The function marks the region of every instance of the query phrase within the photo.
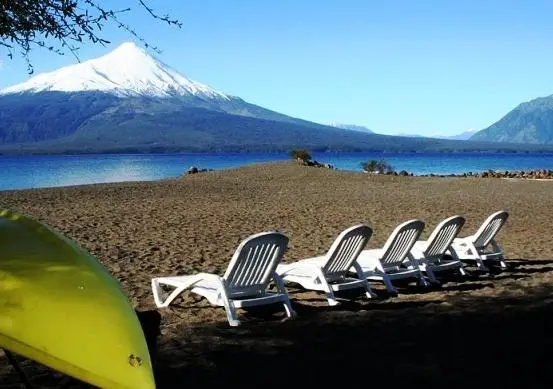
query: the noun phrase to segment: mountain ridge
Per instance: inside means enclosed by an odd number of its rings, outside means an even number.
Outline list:
[[[90,93],[97,97],[101,93],[121,98],[145,97],[178,101],[184,106],[205,108],[235,115],[307,125],[313,125],[314,123],[276,112],[245,101],[242,98],[218,91],[182,75],[161,61],[151,56],[133,43],[125,42],[105,55],[76,64],[63,67],[57,70],[37,75],[22,83],[0,90],[0,97],[8,98],[18,96],[24,99],[44,93],[54,92],[73,93]]]
[[[198,151],[221,150],[253,150],[280,151],[296,147],[309,148],[314,150],[381,151],[481,150],[498,148],[492,143],[464,142],[426,138],[419,139],[389,136],[338,128],[288,116],[245,101],[239,97],[219,92],[174,71],[132,44],[124,44],[104,56],[35,76],[25,82],[3,89],[0,95],[0,153],[118,152],[122,150],[193,150]],[[129,68],[121,65],[134,58]],[[515,147],[502,147],[513,151]]]
[[[475,141],[490,141],[504,143],[521,143],[553,145],[553,95],[549,95],[521,103],[514,108],[501,118],[490,126],[478,132],[469,139]]]

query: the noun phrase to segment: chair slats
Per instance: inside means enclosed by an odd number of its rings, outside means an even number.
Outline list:
[[[369,240],[372,235],[372,230],[368,225],[360,224],[349,228],[343,231],[335,240],[326,255],[326,260],[322,268],[325,275],[329,278],[336,278],[345,276]]]
[[[288,238],[283,234],[276,232],[257,234],[244,241],[236,250],[223,278],[231,295],[238,293],[242,293],[246,290],[252,293],[264,293],[270,281],[272,275],[285,252],[288,242]]]
[[[442,257],[462,228],[465,222],[465,218],[459,215],[455,215],[442,221],[434,230],[427,241],[427,246],[424,252],[425,258],[428,260],[438,260]]]
[[[424,229],[424,222],[421,220],[415,219],[406,222],[398,226],[392,233],[381,251],[380,260],[383,265],[390,266],[394,265],[399,266],[404,260]]]
[[[499,211],[489,216],[479,229],[475,235],[474,246],[477,248],[484,248],[489,245],[494,238],[503,226],[507,220],[509,215],[507,211]]]

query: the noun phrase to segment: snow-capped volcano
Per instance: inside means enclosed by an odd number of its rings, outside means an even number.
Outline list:
[[[64,67],[52,72],[39,74],[20,84],[0,90],[0,94],[8,94],[30,92],[30,93],[52,91],[71,92],[94,91],[101,91],[120,96],[148,96],[159,97],[182,96],[193,96],[201,98],[230,100],[232,96],[216,91],[205,85],[189,79],[150,55],[144,49],[137,47],[133,42],[126,42],[104,56],[73,65]]]

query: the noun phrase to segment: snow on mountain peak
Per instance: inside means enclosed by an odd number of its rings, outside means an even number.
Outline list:
[[[121,96],[153,96],[158,97],[181,96],[194,96],[202,98],[230,100],[231,96],[214,90],[203,84],[189,79],[150,55],[143,49],[138,47],[132,42],[125,42],[104,56],[61,68],[55,71],[37,75],[22,83],[0,90],[0,94],[6,94],[28,92],[58,91],[67,92],[90,91],[101,91]]]
[[[349,124],[345,124],[336,122],[331,122],[330,121],[329,126],[337,128],[351,130],[369,133],[373,133],[373,131],[363,126]]]

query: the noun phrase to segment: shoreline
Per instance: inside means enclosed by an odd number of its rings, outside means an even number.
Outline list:
[[[36,151],[30,150],[26,152],[7,150],[4,148],[0,148],[0,157],[35,156],[72,156],[95,155],[171,155],[194,154],[225,153],[223,154],[287,154],[290,150],[299,147],[291,144],[289,147],[274,149],[246,149],[242,150],[233,148],[227,150],[223,149],[218,149],[214,150],[210,149],[201,150],[193,149],[187,149],[177,150],[169,148],[165,150],[151,149],[135,149],[109,150],[103,151],[99,150],[89,151],[83,150],[49,151]],[[308,147],[301,147],[312,150],[313,153],[320,154],[356,154],[378,153],[391,155],[398,154],[454,154],[458,155],[467,154],[475,154],[480,155],[484,154],[519,155],[527,154],[546,155],[553,155],[553,146],[545,144],[543,148],[527,149],[523,148],[528,146],[528,144],[518,144],[522,149],[501,148],[493,149],[477,149],[467,150],[466,148],[457,150],[445,149],[431,149],[422,151],[405,149],[403,150],[368,149],[362,150],[354,148],[339,150],[323,150],[319,147],[312,148]]]
[[[512,171],[510,175],[520,175],[508,177],[504,176],[505,170],[495,169],[490,169],[480,172],[472,172],[444,174],[439,173],[417,174],[412,173],[405,170],[386,173],[370,173],[362,170],[340,169],[323,162],[319,162],[321,166],[302,166],[303,168],[310,169],[322,168],[337,172],[353,173],[363,175],[400,176],[420,178],[499,178],[509,180],[542,181],[546,181],[553,180],[553,170],[546,169],[542,169],[527,171]],[[18,188],[0,189],[0,193],[7,192],[45,189],[68,188],[87,186],[107,185],[114,184],[127,184],[145,182],[159,182],[177,180],[191,174],[202,174],[216,172],[223,172],[230,171],[244,167],[252,167],[270,165],[280,165],[284,166],[296,162],[290,159],[261,161],[226,167],[217,169],[207,168],[200,166],[196,167],[199,171],[190,174],[191,167],[187,169],[183,168],[182,174],[149,180],[139,179],[135,180],[113,181],[108,181],[84,183],[50,186],[43,186]],[[548,178],[534,178],[534,174],[543,172],[547,172]],[[522,174],[528,175],[524,178]]]
[[[177,179],[0,192],[1,206],[30,215],[67,236],[97,258],[116,278],[135,309],[141,312],[156,312],[163,317],[154,357],[158,389],[189,385],[216,388],[237,378],[248,376],[240,384],[246,388],[283,386],[280,380],[266,384],[280,360],[287,360],[287,373],[298,375],[300,384],[313,384],[313,372],[325,365],[343,373],[359,369],[379,381],[381,370],[392,366],[384,362],[394,358],[393,373],[409,385],[465,387],[512,383],[512,377],[493,374],[470,361],[479,354],[483,338],[491,368],[516,371],[522,381],[530,374],[540,374],[536,367],[550,339],[551,313],[550,285],[553,281],[553,247],[550,242],[551,187],[538,182],[483,179],[459,180],[427,177],[405,178],[302,167],[291,162],[243,166],[229,170],[187,175]],[[366,248],[380,248],[397,225],[412,218],[420,218],[427,224],[421,239],[425,239],[441,220],[458,213],[468,220],[459,236],[473,234],[487,216],[498,209],[507,209],[511,216],[498,236],[511,268],[485,276],[468,266],[469,276],[445,275],[441,288],[423,290],[414,283],[399,285],[400,295],[389,297],[380,283],[371,284],[380,297],[369,300],[361,293],[340,295],[341,305],[329,308],[323,294],[286,286],[299,317],[286,321],[280,308],[270,311],[238,311],[242,326],[229,329],[223,309],[210,306],[205,300],[186,292],[168,309],[155,309],[150,283],[153,277],[193,274],[200,272],[223,274],[239,242],[258,231],[279,230],[291,239],[283,261],[287,262],[324,254],[340,231],[359,222],[369,223],[374,232]],[[24,370],[43,386],[57,387],[65,379],[29,361]],[[17,377],[0,355],[0,381],[5,389],[17,389]],[[432,339],[447,339],[448,347],[437,347]],[[346,359],[343,355],[368,355],[378,357]],[[489,327],[491,334],[477,332]],[[320,384],[330,388],[330,380]],[[419,362],[422,354],[424,369]]]

